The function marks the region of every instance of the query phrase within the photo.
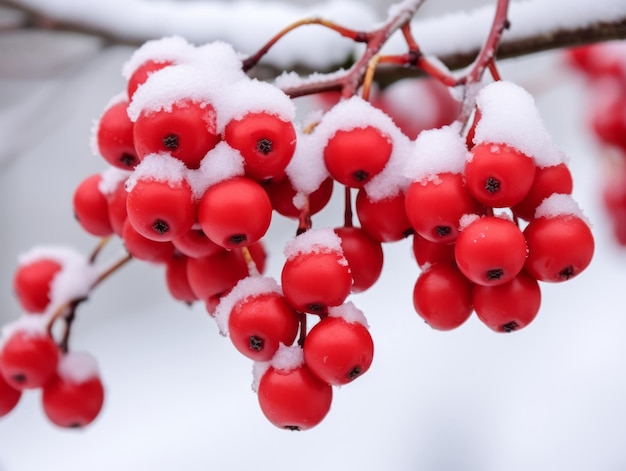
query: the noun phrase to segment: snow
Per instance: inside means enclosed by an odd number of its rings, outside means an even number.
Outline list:
[[[341,238],[335,233],[333,228],[321,228],[311,229],[297,236],[285,245],[283,252],[287,260],[289,260],[304,254],[315,253],[338,253],[343,259],[343,251],[341,245]]]
[[[361,310],[356,307],[352,301],[348,301],[341,305],[328,308],[328,317],[340,318],[344,320],[349,323],[359,323],[369,329],[369,326],[366,318],[364,314]]]
[[[535,218],[552,218],[564,215],[571,215],[579,218],[586,222],[589,226],[590,223],[577,201],[570,194],[560,194],[556,193],[544,199],[536,209],[535,212]]]
[[[301,195],[309,195],[319,188],[323,181],[329,177],[329,174],[324,163],[323,156],[317,141],[317,137],[312,134],[303,134],[300,129],[296,128],[296,148],[293,156],[286,168],[285,172],[297,194],[293,204],[298,208],[302,207]]]
[[[185,179],[187,168],[183,162],[168,153],[163,152],[161,153],[155,153],[146,155],[134,169],[126,181],[126,189],[129,193],[134,188],[138,181],[151,181],[166,182],[173,188],[179,187]]]
[[[487,85],[477,94],[476,105],[482,114],[475,128],[474,144],[488,143],[501,144],[506,144],[520,151],[533,159],[538,167],[548,167],[560,164],[565,160],[563,152],[556,146],[539,113],[532,95],[520,86],[511,82],[502,80]]]
[[[0,353],[3,348],[5,342],[17,333],[22,333],[34,336],[42,336],[47,335],[47,317],[37,314],[24,314],[11,322],[4,324],[0,330]]]
[[[120,184],[127,181],[132,172],[130,171],[121,169],[110,165],[109,168],[99,173],[101,178],[98,187],[99,191],[104,195],[112,194]]]
[[[122,68],[122,75],[127,81],[137,69],[146,62],[151,61],[158,63],[162,63],[171,62],[175,64],[188,63],[192,62],[196,52],[194,46],[181,36],[169,36],[167,37],[150,40],[146,42],[136,50]]]
[[[212,149],[208,152],[202,160],[198,169],[187,169],[185,172],[185,178],[192,188],[194,196],[197,200],[203,195],[207,188],[215,184],[228,179],[244,175],[244,160],[239,151],[232,148],[225,141],[221,141]]]
[[[461,135],[460,123],[454,123],[450,125],[435,129],[422,131],[417,137],[410,155],[406,160],[403,173],[412,181],[418,181],[424,183],[431,181],[437,181],[437,175],[444,173],[462,174],[464,170],[467,151],[464,139]]]
[[[72,351],[63,355],[60,360],[57,369],[57,374],[66,381],[76,384],[81,384],[95,378],[99,378],[100,375],[97,361],[93,355],[87,352],[81,351]]]

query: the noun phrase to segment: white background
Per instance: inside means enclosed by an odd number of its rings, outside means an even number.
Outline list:
[[[27,392],[14,412],[0,420],[0,471],[190,470],[295,469],[302,471],[327,469],[459,471],[578,470],[618,471],[626,468],[626,364],[624,288],[626,280],[626,254],[614,244],[598,198],[603,184],[601,150],[585,130],[584,111],[586,104],[583,82],[563,69],[558,54],[550,53],[501,63],[502,75],[532,92],[555,141],[568,156],[575,181],[574,195],[594,224],[597,248],[594,260],[586,272],[564,284],[542,285],[543,299],[539,317],[524,330],[507,335],[491,332],[474,317],[454,332],[434,332],[419,319],[412,307],[412,288],[418,273],[407,241],[385,245],[385,269],[379,282],[368,292],[351,298],[368,317],[377,352],[371,370],[352,384],[336,390],[332,410],[319,427],[299,434],[276,429],[263,416],[251,388],[251,363],[236,352],[228,339],[222,338],[201,305],[189,308],[168,298],[161,269],[136,261],[102,285],[78,311],[71,347],[90,351],[98,359],[107,389],[106,404],[101,416],[85,431],[63,431],[49,424],[42,413],[37,392]],[[106,168],[89,150],[90,127],[110,98],[124,87],[119,70],[133,49],[116,45],[103,50],[97,42],[50,34],[18,33],[0,35],[0,104],[2,112],[0,179],[0,238],[2,245],[0,272],[0,320],[8,322],[20,314],[9,287],[18,254],[37,244],[69,244],[87,253],[97,241],[82,232],[72,217],[71,199],[75,186],[88,174]],[[268,274],[279,275],[282,262],[282,246],[295,232],[295,222],[276,217],[266,243],[270,252]],[[313,220],[317,227],[342,224],[342,197],[338,191],[332,205]],[[117,242],[102,255],[112,261],[120,252]],[[450,9],[468,2],[439,2],[441,8]]]

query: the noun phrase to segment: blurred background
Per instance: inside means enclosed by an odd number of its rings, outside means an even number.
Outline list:
[[[86,430],[60,430],[49,423],[42,412],[38,392],[25,393],[16,410],[0,420],[0,471],[200,470],[291,469],[302,471],[328,469],[458,471],[576,470],[626,471],[626,361],[624,289],[626,278],[626,252],[615,243],[600,197],[605,179],[602,164],[604,151],[588,131],[586,82],[566,67],[558,50],[501,62],[502,76],[523,86],[534,95],[541,114],[557,145],[569,156],[575,197],[591,220],[597,244],[593,263],[582,275],[562,285],[542,284],[542,307],[536,320],[524,330],[506,335],[493,333],[474,317],[454,332],[432,331],[413,311],[412,291],[418,272],[408,240],[385,245],[385,269],[375,287],[351,298],[368,318],[377,351],[370,371],[356,382],[335,390],[332,411],[316,429],[298,433],[278,430],[265,419],[251,390],[251,362],[238,354],[200,304],[188,307],[168,297],[162,268],[134,261],[102,285],[79,310],[72,337],[72,349],[90,351],[98,360],[108,394],[102,415]],[[20,314],[10,289],[18,255],[39,244],[69,245],[87,254],[97,242],[81,230],[72,215],[71,200],[75,188],[84,177],[107,167],[89,148],[90,130],[110,98],[125,87],[120,70],[134,49],[76,33],[5,29],[0,34],[0,234],[2,245],[0,272],[0,323],[10,322]],[[278,276],[283,262],[282,247],[295,233],[296,222],[276,216],[267,238],[268,274]],[[436,15],[490,2],[462,0],[428,1],[419,15]],[[339,225],[343,219],[342,195],[336,191],[332,203],[313,220],[318,227]],[[103,260],[114,260],[122,251],[116,241],[104,251]],[[381,16],[391,2],[371,1]],[[12,22],[9,10],[0,10],[4,25]]]

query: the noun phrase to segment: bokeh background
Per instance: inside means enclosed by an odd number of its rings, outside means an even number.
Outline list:
[[[385,245],[385,267],[380,280],[370,291],[350,298],[367,316],[377,351],[371,370],[356,382],[335,390],[332,410],[319,427],[298,434],[277,429],[263,417],[251,387],[251,362],[237,353],[199,304],[190,308],[174,301],[167,295],[162,268],[135,261],[104,283],[78,311],[71,347],[91,352],[98,359],[107,391],[104,413],[83,431],[58,430],[44,418],[38,392],[27,392],[14,412],[0,420],[0,471],[198,470],[295,469],[302,471],[328,469],[458,471],[585,470],[626,471],[626,310],[625,306],[626,252],[614,243],[599,197],[604,183],[603,150],[587,131],[585,111],[588,104],[584,81],[565,67],[559,51],[501,62],[502,76],[527,88],[536,98],[539,109],[558,146],[568,155],[575,182],[574,196],[592,221],[598,249],[591,265],[581,276],[561,285],[542,285],[543,301],[538,318],[524,330],[506,335],[493,333],[473,317],[455,332],[436,332],[423,323],[412,308],[412,288],[419,272],[410,252],[410,240]],[[97,242],[79,228],[72,215],[71,200],[75,186],[88,174],[105,169],[103,161],[90,153],[90,128],[110,98],[124,88],[120,70],[134,49],[79,35],[30,30],[0,33],[0,322],[9,322],[20,314],[10,288],[18,254],[38,244],[70,245],[87,254]],[[276,216],[266,242],[270,254],[268,274],[280,274],[283,244],[295,234],[295,222]],[[343,220],[342,195],[337,191],[331,205],[313,219],[317,227],[340,225]],[[487,2],[441,0],[427,3],[420,15],[434,15]],[[116,242],[103,253],[103,260],[114,260],[122,250]]]

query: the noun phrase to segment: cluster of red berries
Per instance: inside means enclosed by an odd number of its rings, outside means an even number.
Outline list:
[[[626,246],[626,115],[625,111],[626,107],[626,41],[613,41],[568,49],[566,53],[567,63],[581,73],[586,81],[586,88],[589,92],[589,113],[589,126],[596,138],[606,149],[605,160],[606,166],[603,193],[603,204],[612,223],[615,239],[621,246]]]
[[[0,354],[0,417],[6,415],[16,406],[25,390],[40,390],[44,412],[51,422],[61,427],[83,427],[92,422],[100,413],[104,400],[104,392],[95,359],[87,352],[68,352],[55,341],[52,326],[59,317],[71,315],[72,306],[64,303],[68,299],[79,299],[87,294],[97,274],[93,266],[80,255],[67,248],[48,247],[35,249],[23,255],[14,276],[13,287],[18,301],[24,313],[19,319],[5,326],[2,331]]]
[[[100,237],[119,236],[131,257],[164,266],[169,293],[185,303],[201,302],[237,350],[254,362],[254,384],[261,410],[274,426],[299,431],[316,426],[330,410],[334,386],[347,385],[370,369],[375,349],[364,314],[348,298],[373,286],[383,271],[383,244],[413,237],[413,251],[421,271],[413,293],[415,309],[433,328],[447,330],[460,326],[475,310],[479,318],[496,331],[512,331],[524,327],[536,316],[540,303],[539,281],[558,282],[573,278],[588,266],[593,253],[593,236],[572,196],[572,179],[562,155],[550,140],[529,94],[512,83],[496,82],[479,90],[472,127],[466,133],[459,122],[409,135],[386,111],[358,96],[346,98],[296,125],[294,102],[278,87],[294,79],[283,75],[275,85],[251,79],[243,72],[240,57],[229,45],[219,42],[197,47],[175,37],[145,43],[123,68],[128,90],[113,98],[93,128],[93,150],[109,164],[109,169],[85,178],[76,189],[73,203],[77,219],[86,232]],[[275,212],[298,221],[296,236],[286,243],[280,280],[264,275],[266,256],[263,241]],[[311,217],[326,206],[336,185],[347,194],[343,226],[313,229]],[[53,351],[60,349],[51,337],[48,320],[45,338]],[[358,227],[351,221],[352,191]],[[64,300],[78,300],[86,293],[75,293]],[[0,362],[8,378],[16,376]],[[76,418],[70,425],[88,423]],[[65,312],[47,317],[63,318]]]

